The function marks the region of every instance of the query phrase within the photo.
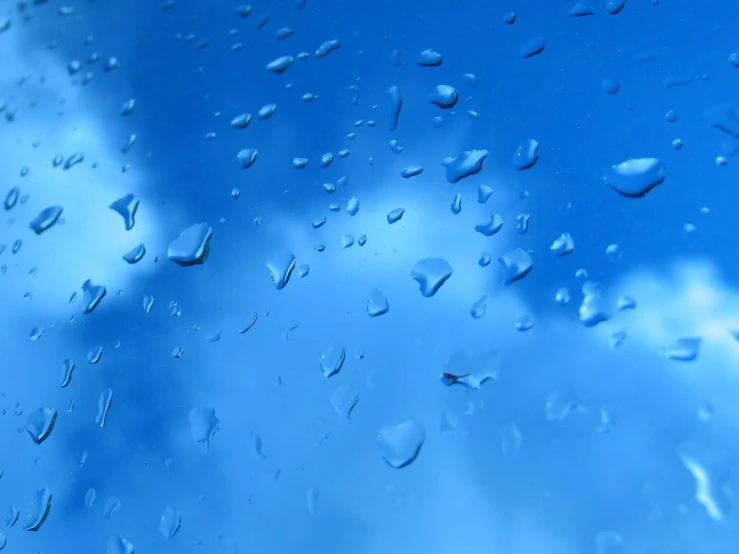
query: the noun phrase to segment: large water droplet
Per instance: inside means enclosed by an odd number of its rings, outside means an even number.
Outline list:
[[[445,109],[451,108],[457,103],[459,96],[457,91],[454,87],[447,85],[437,85],[434,90],[434,91],[429,97],[429,102]]]
[[[530,272],[533,267],[533,261],[530,255],[524,250],[519,247],[502,255],[498,260],[505,269],[504,278],[504,284],[510,284],[524,277]]]
[[[59,219],[63,211],[63,208],[59,206],[51,206],[41,211],[30,223],[30,228],[38,235],[39,235],[53,226]]]
[[[664,181],[666,176],[666,164],[655,158],[640,158],[638,159],[630,159],[609,168],[603,178],[603,182],[623,196],[631,198],[643,197],[655,187]]]
[[[29,414],[25,423],[25,427],[34,442],[39,446],[50,435],[54,427],[57,417],[57,410],[52,408],[38,408]]]
[[[181,523],[181,516],[178,510],[167,504],[160,518],[159,529],[160,532],[165,539],[170,539],[174,537],[180,529]]]
[[[442,258],[426,258],[416,263],[413,268],[411,273],[411,277],[418,282],[421,293],[424,297],[431,297],[435,295],[439,289],[449,278],[453,272],[452,268],[448,262]]]
[[[195,265],[204,263],[208,256],[212,232],[211,227],[205,223],[199,223],[190,226],[181,231],[178,237],[169,243],[167,254],[168,258],[183,267]]]
[[[34,491],[32,499],[28,509],[26,522],[23,527],[24,530],[34,532],[39,530],[48,517],[51,507],[52,495],[48,488],[41,488]]]
[[[288,282],[296,264],[295,256],[290,251],[282,250],[272,255],[265,264],[269,272],[271,280],[276,289],[280,290],[284,288]]]
[[[422,424],[415,419],[410,419],[400,423],[383,427],[378,431],[377,440],[381,455],[385,462],[393,468],[398,469],[408,466],[417,458],[425,440],[425,430]]]
[[[489,153],[487,150],[472,150],[466,151],[455,157],[445,158],[442,163],[446,170],[446,179],[452,184],[456,183],[462,179],[478,173],[482,170],[483,164]]]
[[[219,429],[219,420],[216,416],[215,409],[207,407],[198,407],[192,409],[189,413],[189,418],[192,438],[197,442],[204,444],[206,451],[208,451],[210,443],[216,433]]]
[[[368,294],[367,303],[367,312],[370,317],[374,317],[382,315],[389,311],[389,304],[386,298],[380,290],[376,288],[372,288]]]
[[[132,230],[135,224],[135,217],[139,204],[139,199],[132,194],[129,194],[113,202],[109,207],[111,209],[123,217],[126,230]]]
[[[94,285],[90,279],[88,279],[82,284],[83,298],[83,314],[89,314],[96,308],[107,293],[106,287],[101,285]]]
[[[337,345],[330,345],[321,353],[319,363],[322,374],[325,378],[329,378],[339,373],[343,366],[346,357],[345,348]]]

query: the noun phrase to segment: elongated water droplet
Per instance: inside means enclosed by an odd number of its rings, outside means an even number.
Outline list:
[[[98,410],[95,421],[96,425],[100,427],[104,427],[107,420],[113,397],[113,393],[111,389],[107,389],[101,393],[98,400]]]
[[[59,206],[51,206],[41,211],[30,223],[30,227],[38,236],[58,222],[63,212],[63,208]],[[6,202],[6,210],[7,206],[7,199]]]
[[[32,499],[27,512],[27,520],[23,527],[24,530],[34,532],[39,530],[48,517],[50,512],[52,500],[52,495],[48,488],[41,488],[34,491]]]
[[[181,516],[178,510],[167,504],[161,516],[159,527],[160,532],[165,539],[170,539],[174,537],[180,529],[181,523]]]
[[[139,199],[132,194],[129,194],[113,202],[109,207],[114,211],[123,217],[126,231],[130,231],[135,225],[135,218],[139,203]]]
[[[57,410],[52,408],[39,408],[29,414],[26,420],[25,427],[34,442],[39,445],[46,440],[53,430],[57,417]]]

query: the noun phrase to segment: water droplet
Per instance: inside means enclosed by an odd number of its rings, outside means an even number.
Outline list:
[[[539,143],[533,139],[526,139],[517,146],[512,157],[512,164],[514,168],[519,171],[530,168],[538,162],[539,154]]]
[[[475,225],[475,231],[484,235],[488,237],[492,236],[499,232],[503,225],[503,219],[499,214],[495,214],[490,216],[486,222],[479,224]]]
[[[360,207],[358,198],[352,196],[347,203],[346,211],[351,217],[355,216],[358,212]]]
[[[699,337],[687,337],[678,339],[672,344],[662,349],[662,352],[664,356],[671,360],[687,362],[693,361],[697,358],[703,339]]]
[[[502,426],[500,434],[501,438],[501,447],[503,455],[510,460],[513,460],[517,458],[520,452],[522,445],[522,436],[520,431],[516,425],[512,423],[507,423]]]
[[[626,3],[626,0],[606,0],[606,12],[611,15],[616,15],[621,12],[624,7]]]
[[[345,361],[346,356],[344,347],[342,347],[335,345],[330,345],[321,353],[319,362],[322,374],[325,378],[329,378],[340,372]]]
[[[462,195],[458,193],[454,197],[451,204],[451,210],[453,214],[457,215],[461,212],[462,206]]]
[[[420,53],[418,57],[417,62],[419,66],[432,67],[436,67],[440,66],[443,62],[443,56],[439,53],[431,49],[425,49]]]
[[[382,315],[389,311],[389,304],[386,298],[378,288],[372,288],[369,292],[367,300],[367,312],[370,317],[374,317]]]
[[[160,518],[159,529],[160,532],[165,539],[170,539],[174,537],[180,529],[181,523],[181,516],[178,510],[167,504]]]
[[[153,306],[154,302],[154,297],[149,295],[148,295],[143,298],[143,307],[146,313],[150,312]]]
[[[706,402],[699,407],[698,412],[698,418],[702,421],[708,421],[713,418],[715,413],[715,409],[712,403]]]
[[[603,178],[604,183],[623,196],[631,198],[639,198],[645,196],[655,187],[663,182],[666,176],[665,164],[656,158],[640,158],[628,160],[613,166],[607,171]]]
[[[106,550],[106,554],[135,554],[135,548],[133,544],[126,539],[121,535],[117,535],[109,540],[107,544]]]
[[[168,258],[183,267],[195,265],[204,263],[208,257],[212,231],[211,227],[205,223],[198,223],[188,227],[181,231],[178,237],[169,243],[167,254]]]
[[[434,296],[442,285],[449,279],[453,272],[452,268],[446,260],[441,258],[426,258],[416,263],[413,268],[411,273],[411,277],[418,282],[422,296],[428,298]]]
[[[87,355],[87,359],[88,363],[93,364],[97,364],[100,360],[102,356],[103,350],[103,346],[97,346],[89,351]]]
[[[239,162],[242,169],[247,169],[251,167],[255,162],[257,158],[258,154],[257,150],[253,148],[247,148],[239,151],[237,155],[237,159]]]
[[[277,106],[276,104],[266,104],[259,109],[258,113],[258,117],[263,120],[269,119],[276,112]]]
[[[483,296],[473,303],[470,309],[471,316],[475,319],[479,319],[484,316],[488,300],[487,296],[483,294]]]
[[[144,256],[146,252],[145,244],[141,243],[125,254],[122,258],[125,261],[130,264],[134,264],[139,262]]]
[[[593,327],[598,324],[611,319],[612,314],[607,302],[602,295],[602,290],[599,284],[591,281],[588,281],[583,284],[582,291],[584,297],[579,310],[579,320],[587,327]]]
[[[429,96],[429,102],[438,106],[444,109],[448,109],[453,107],[457,104],[459,97],[457,90],[453,87],[448,85],[437,85],[434,90]]]
[[[294,159],[293,157],[292,165],[297,169],[302,169],[306,167],[309,162],[308,158],[300,157],[295,157]]]
[[[509,12],[503,15],[503,21],[505,24],[512,25],[514,24],[517,18],[516,13],[512,12]]]
[[[545,408],[545,415],[548,420],[561,422],[573,411],[580,410],[579,397],[570,385],[563,385],[553,390],[546,399]]]
[[[504,284],[510,284],[524,277],[530,272],[533,267],[533,261],[528,253],[519,247],[504,254],[498,260],[505,269],[504,276]]]
[[[107,293],[106,287],[101,285],[94,285],[90,279],[88,279],[82,284],[83,298],[83,314],[89,314],[96,308]]]
[[[91,488],[86,491],[84,499],[85,505],[89,510],[93,505],[95,501],[96,497],[96,492],[94,488]]]
[[[377,442],[383,459],[392,468],[399,469],[407,466],[413,462],[419,454],[425,440],[425,430],[422,424],[415,419],[410,419],[400,423],[383,427],[377,432]]]
[[[52,495],[48,488],[41,488],[34,491],[32,499],[27,512],[27,521],[23,528],[26,531],[34,532],[39,530],[48,517],[51,507]]]
[[[472,150],[466,151],[455,157],[445,158],[442,163],[446,170],[446,178],[448,182],[454,184],[465,178],[478,173],[482,170],[483,164],[489,153],[487,150]]]
[[[343,249],[349,248],[349,247],[353,246],[355,240],[353,235],[351,234],[345,234],[341,236],[341,245]]]
[[[587,0],[581,0],[567,12],[569,17],[582,17],[592,15],[596,13]]]
[[[520,52],[520,57],[525,59],[530,58],[539,54],[543,52],[545,48],[545,42],[544,38],[540,37],[535,37],[526,42],[521,45]]]
[[[609,95],[614,95],[618,93],[620,89],[620,82],[612,77],[608,77],[602,81],[601,85],[603,92]]]
[[[569,254],[575,250],[574,241],[569,233],[563,233],[560,237],[555,240],[550,247],[550,251],[556,256],[561,257]]]
[[[128,231],[134,228],[135,222],[135,217],[139,204],[139,199],[132,194],[129,194],[113,202],[109,207],[111,209],[123,217],[125,225],[125,229]]]
[[[423,172],[423,167],[418,165],[412,165],[401,169],[400,173],[401,177],[406,178],[410,178],[419,175]]]
[[[623,344],[628,337],[628,334],[623,330],[621,331],[617,331],[611,334],[609,341],[611,348],[616,348]]]
[[[98,400],[98,411],[96,416],[95,423],[101,428],[105,426],[111,405],[112,404],[113,394],[112,390],[108,388],[101,393]]]
[[[14,505],[10,505],[8,509],[6,516],[6,526],[11,529],[17,522],[19,518],[20,512],[18,508]]]
[[[12,209],[16,204],[19,198],[20,194],[20,189],[16,187],[12,187],[7,193],[4,201],[4,206],[6,210]]]
[[[344,385],[334,390],[330,396],[330,401],[340,421],[349,421],[353,410],[358,402],[359,398],[359,393],[351,387]]]
[[[533,317],[527,315],[523,315],[518,318],[516,322],[515,327],[517,331],[525,331],[529,330],[534,326],[534,322]]]
[[[392,224],[397,222],[397,221],[401,220],[405,212],[405,208],[397,208],[390,211],[386,216],[388,224]]]
[[[269,272],[271,280],[276,289],[280,290],[284,288],[288,282],[296,264],[295,256],[290,251],[282,250],[272,255],[265,264]]]
[[[696,482],[695,497],[696,501],[704,507],[709,517],[715,521],[722,522],[731,511],[731,504],[725,494],[725,480],[729,475],[717,476],[718,471],[713,468],[716,464],[711,455],[705,452],[705,448],[692,443],[679,446],[678,455],[686,469],[691,473]]]
[[[230,123],[231,127],[235,129],[240,130],[247,128],[251,121],[252,115],[248,113],[242,113],[233,118]]]
[[[106,519],[111,519],[114,513],[118,511],[121,507],[121,502],[119,498],[115,496],[110,496],[106,502],[103,508],[102,516]]]
[[[136,101],[133,97],[125,102],[122,106],[120,111],[120,115],[124,116],[128,116],[132,113],[136,105]]]
[[[245,333],[250,329],[251,329],[258,319],[258,315],[255,311],[255,313],[253,313],[251,317],[245,324],[240,327],[239,332],[241,334]]]
[[[331,39],[323,42],[316,51],[316,56],[319,58],[325,57],[325,56],[341,47],[341,43],[336,39]]]
[[[191,434],[195,442],[203,443],[207,452],[209,448],[210,442],[219,429],[219,420],[216,416],[215,409],[207,407],[198,407],[190,410],[189,415]]]
[[[266,70],[273,73],[280,74],[284,73],[293,63],[295,59],[291,56],[287,55],[279,57],[267,64]]]
[[[610,258],[612,262],[617,263],[622,257],[622,252],[620,246],[616,244],[612,244],[606,247],[606,255]]]
[[[565,288],[559,288],[555,295],[555,302],[560,305],[565,305],[569,303],[571,299],[569,291]]]
[[[65,359],[62,364],[62,369],[60,381],[60,387],[66,387],[70,384],[75,367],[75,363],[69,359]]]
[[[622,296],[617,299],[617,310],[622,311],[630,309],[635,309],[637,304],[635,300],[629,296]]]
[[[25,423],[25,427],[35,444],[39,445],[46,440],[53,430],[57,417],[57,410],[50,408],[38,408],[29,414]]]
[[[58,222],[63,212],[63,208],[59,206],[51,206],[41,211],[30,223],[30,227],[38,236],[51,227]],[[6,209],[8,209],[8,201],[6,197]]]
[[[399,117],[402,109],[403,101],[403,97],[397,86],[391,86],[388,90],[388,94],[390,97],[390,110],[389,114],[390,126],[390,130],[392,131],[396,130],[399,122]]]

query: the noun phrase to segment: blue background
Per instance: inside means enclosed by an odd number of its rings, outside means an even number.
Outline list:
[[[235,2],[179,0],[169,9],[151,1],[76,1],[73,15],[59,16],[60,2],[1,1],[0,14],[11,26],[0,33],[0,177],[6,191],[19,186],[24,201],[3,213],[0,294],[1,381],[0,503],[20,509],[19,523],[6,530],[8,553],[121,553],[119,534],[140,552],[351,553],[727,553],[739,546],[739,525],[730,505],[738,503],[739,359],[739,267],[736,262],[737,138],[708,124],[704,110],[738,101],[739,71],[728,59],[739,47],[739,13],[733,3],[629,0],[619,15],[606,14],[606,1],[592,0],[594,16],[568,17],[574,2],[528,0],[457,3],[255,0],[249,17],[238,17]],[[651,156],[666,162],[667,180],[642,199],[622,198],[601,181],[610,165]],[[427,438],[415,463],[396,471],[383,462],[375,439],[379,429],[411,418],[422,422]],[[202,221],[214,230],[205,264],[182,268],[166,258],[167,244],[185,228]],[[615,317],[590,329],[578,320],[582,284],[578,268],[602,286]],[[423,298],[410,274],[417,260],[444,257],[455,271],[434,297]],[[473,149],[489,150],[482,172],[451,185],[441,160]],[[265,263],[285,249],[311,272],[276,291]],[[535,267],[523,280],[505,286],[498,257],[515,247],[530,251]],[[477,390],[443,386],[441,372],[475,373],[493,356],[500,374]],[[24,430],[26,416],[41,406],[60,412],[51,436],[38,447]],[[208,449],[193,439],[188,414],[195,407],[213,408],[220,423]],[[38,532],[22,531],[36,489],[54,494],[49,517]],[[545,418],[546,398],[567,386],[579,407],[560,422]],[[685,336],[704,339],[693,363],[669,360],[662,350]],[[530,170],[514,171],[511,161],[515,148],[529,137],[539,142],[539,160]],[[699,502],[686,456],[705,472],[720,519]],[[51,204],[64,207],[63,222],[37,237],[27,224]],[[350,421],[340,421],[329,398],[342,385],[359,394]],[[346,349],[342,372],[326,380],[320,372],[319,357],[331,345]],[[141,200],[132,231],[108,205],[131,192]],[[81,285],[88,278],[108,292],[92,314],[82,315]],[[181,512],[182,527],[173,539],[161,537],[158,523],[167,504]],[[458,88],[460,100],[448,111],[427,100],[440,83]],[[374,286],[387,297],[391,310],[376,319],[366,315],[367,295]],[[513,423],[523,437],[519,453],[506,456],[501,435]],[[105,427],[95,426],[99,395],[110,387],[114,397]],[[573,254],[557,259],[548,248],[565,231],[576,241]],[[390,131],[390,85],[405,97],[398,128]],[[501,233],[487,238],[473,229],[496,212],[505,220]],[[309,52],[279,76],[264,69],[276,57]],[[547,42],[543,53],[524,60],[520,46],[538,36]],[[444,56],[439,67],[418,66],[419,53],[430,47]],[[259,150],[256,164],[243,171],[235,155],[245,147]],[[148,249],[143,261],[130,266],[120,258],[142,241]],[[58,386],[63,359],[77,363],[70,386]],[[85,157],[69,170],[51,167],[55,155]],[[319,59],[314,53],[323,42],[336,38],[342,47]],[[616,300],[626,294],[637,300],[636,310],[616,312]],[[233,129],[228,122],[242,112],[254,115],[247,129]],[[367,245],[341,249],[341,237],[367,235]],[[486,294],[485,316],[471,318],[470,307]],[[516,231],[516,215],[531,214],[529,232]],[[476,201],[479,184],[494,189],[486,205]],[[270,120],[256,117],[260,106],[278,104]],[[388,226],[386,214],[405,207],[403,220]],[[423,174],[404,180],[400,170],[423,165]],[[553,298],[563,286],[573,299],[562,307]],[[529,332],[515,330],[523,315],[536,322]],[[102,345],[102,361],[89,365],[87,353]],[[105,518],[104,505],[117,497],[121,508]],[[355,217],[344,210],[352,196],[361,202]],[[617,94],[603,92],[607,78],[621,83]],[[460,215],[449,210],[456,193],[464,198]],[[618,243],[623,254],[615,263],[605,248]],[[611,335],[622,330],[629,337],[614,349]],[[615,423],[608,433],[601,427],[603,409]],[[712,418],[698,417],[706,402],[716,410]],[[134,97],[132,114],[121,117],[121,106]],[[237,332],[256,313],[258,322],[244,334]],[[88,509],[84,494],[93,487],[97,501]],[[494,259],[486,268],[476,263],[484,251]],[[127,154],[120,151],[132,133],[137,141]],[[295,156],[310,159],[305,169],[292,166]],[[72,59],[83,63],[78,74],[66,70]],[[319,162],[326,151],[335,155],[326,169]],[[149,313],[142,308],[145,295],[156,299]],[[322,187],[346,177],[331,195]],[[394,138],[404,148],[398,155],[387,144]],[[316,230],[310,222],[325,216],[328,223]],[[281,27],[296,30],[279,41]],[[104,71],[111,55],[119,67]]]

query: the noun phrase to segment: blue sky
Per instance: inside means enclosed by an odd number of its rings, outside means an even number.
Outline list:
[[[575,2],[470,4],[308,2],[254,2],[247,18],[236,15],[237,4],[177,0],[169,10],[151,2],[78,2],[67,16],[58,2],[0,3],[0,63],[0,143],[7,158],[0,169],[6,192],[18,186],[20,201],[3,215],[0,331],[5,353],[0,500],[20,510],[19,522],[6,530],[8,552],[136,552],[404,553],[490,552],[721,553],[735,543],[739,412],[736,407],[739,316],[738,268],[732,251],[737,147],[729,112],[739,75],[731,59],[737,30],[726,5],[628,0],[619,15],[608,15],[605,2],[591,2],[595,15],[569,17]],[[602,181],[611,166],[642,157],[664,161],[667,178],[643,198],[624,198]],[[415,461],[398,470],[385,463],[376,439],[381,429],[410,420],[420,422],[426,437]],[[167,245],[185,229],[203,222],[213,229],[206,263],[185,268],[167,259]],[[443,257],[454,271],[433,297],[423,297],[411,273],[417,261]],[[612,319],[588,328],[578,318],[586,281],[598,283]],[[442,160],[473,150],[488,150],[481,172],[450,184]],[[505,286],[500,257],[518,247],[529,253],[534,265],[527,277]],[[41,407],[59,411],[54,429],[39,446],[24,429],[28,415]],[[295,269],[284,289],[274,287],[266,264],[289,251],[306,276]],[[38,489],[52,492],[51,512],[37,532],[24,531]],[[481,375],[492,367],[495,375],[477,390],[441,382],[441,373]],[[191,429],[191,410],[218,418],[207,449]],[[37,236],[28,224],[48,206],[62,206],[62,221]],[[140,200],[132,230],[109,205],[130,193]],[[701,338],[696,360],[669,360],[670,348],[684,338]],[[539,144],[536,164],[517,172],[511,159],[530,138]],[[83,314],[83,283],[88,279],[108,292],[91,314]],[[438,84],[456,88],[459,101],[446,110],[428,101]],[[345,350],[342,370],[327,379],[321,373],[321,355]],[[366,314],[371,289],[382,291],[390,310],[375,318]],[[554,256],[549,247],[563,233],[571,234],[576,248],[565,257]],[[496,213],[504,220],[500,232],[490,237],[474,229]],[[178,532],[166,539],[159,528],[164,513],[182,518]],[[404,97],[396,129],[391,130],[391,85]],[[270,61],[288,54],[296,59],[281,75],[265,70]],[[110,389],[113,398],[103,427],[95,423],[101,397]],[[562,420],[547,418],[547,400],[572,406]],[[255,163],[245,170],[236,155],[246,147],[259,150]],[[521,46],[541,36],[543,52],[522,59]],[[143,242],[147,251],[140,263],[128,264],[121,257]],[[59,387],[64,359],[76,363],[70,385]],[[442,54],[438,67],[418,64],[426,48]],[[85,159],[65,171],[51,162],[77,153]],[[331,401],[357,398],[348,421]],[[324,57],[315,53],[329,39],[342,45]],[[229,123],[244,112],[253,116],[245,130]],[[635,299],[635,309],[616,309],[624,295]],[[259,108],[275,103],[274,115],[260,120]],[[400,207],[406,212],[391,226],[386,215]],[[531,217],[525,235],[515,225],[524,214]],[[100,362],[88,364],[89,352],[102,346]],[[400,170],[416,166],[424,172],[404,179]],[[459,214],[450,209],[456,193],[463,196]],[[478,201],[481,185],[492,190],[485,204]],[[516,330],[523,317],[534,322],[529,331]],[[554,301],[564,287],[571,301]],[[299,170],[293,158],[309,159]]]

